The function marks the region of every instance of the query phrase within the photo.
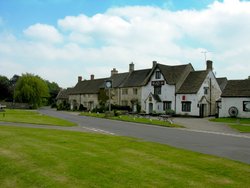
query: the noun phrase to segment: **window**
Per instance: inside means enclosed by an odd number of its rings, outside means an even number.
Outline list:
[[[154,94],[157,95],[161,95],[161,86],[155,86],[154,89]]]
[[[169,101],[163,101],[163,108],[164,112],[166,110],[171,110],[171,103],[173,102]]]
[[[157,79],[161,79],[161,72],[160,71],[156,71],[155,78]]]
[[[243,101],[243,111],[248,112],[250,112],[250,101]]]
[[[127,95],[128,93],[128,89],[122,89],[122,95]]]
[[[120,102],[122,102],[122,106],[128,106],[128,101],[124,100],[122,101]]]
[[[134,88],[133,90],[133,94],[136,95],[138,94],[138,92],[137,88]]]
[[[190,112],[191,110],[191,102],[189,101],[185,101],[187,102],[182,102],[182,111],[185,112]]]
[[[208,94],[208,90],[209,88],[208,87],[204,87],[204,93],[205,95]]]

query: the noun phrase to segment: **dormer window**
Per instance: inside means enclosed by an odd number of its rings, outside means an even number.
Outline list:
[[[157,79],[161,79],[161,72],[160,71],[156,71],[155,78]]]

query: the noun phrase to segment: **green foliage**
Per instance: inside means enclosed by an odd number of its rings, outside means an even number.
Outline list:
[[[25,73],[27,74],[23,74],[17,81],[14,96],[16,100],[20,102],[29,103],[34,108],[36,108],[42,105],[44,101],[44,99],[49,97],[48,87],[44,80],[43,80],[38,76],[34,76],[33,74]]]
[[[55,103],[56,98],[61,88],[59,87],[57,83],[53,82],[50,82],[46,80],[47,81],[45,81],[48,87],[49,93],[48,104],[50,105],[54,103]]]
[[[70,110],[70,104],[65,101],[64,101],[55,107],[57,107],[57,110]]]
[[[84,104],[80,104],[79,109],[79,111],[86,111],[88,109],[82,105]]]
[[[171,109],[168,109],[164,112],[168,115],[173,115],[171,116],[175,115],[175,111]]]
[[[0,100],[4,100],[8,98],[11,98],[10,86],[10,82],[8,78],[5,76],[1,76],[0,74],[0,92],[1,90],[0,95]]]
[[[109,98],[106,93],[105,89],[100,89],[98,95],[98,99],[100,106],[105,106],[105,105]]]

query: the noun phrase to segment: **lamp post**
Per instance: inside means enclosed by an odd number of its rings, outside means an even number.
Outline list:
[[[110,91],[112,87],[112,80],[106,80],[105,83],[105,88],[108,89],[109,97],[109,114],[111,111],[111,91]]]

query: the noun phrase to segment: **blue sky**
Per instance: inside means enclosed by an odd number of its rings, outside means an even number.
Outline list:
[[[111,7],[134,6],[138,5],[143,6],[156,6],[172,10],[195,9],[202,9],[206,7],[210,3],[214,1],[210,0],[191,0],[187,1],[179,0],[175,0],[171,1],[167,0],[134,0],[130,1],[120,0],[0,0],[0,11],[1,15],[6,23],[6,26],[10,29],[14,31],[19,31],[28,26],[38,22],[40,23],[55,24],[59,18],[62,18],[68,15],[77,15],[83,12],[85,15],[92,16],[98,13],[104,13],[107,9]]]
[[[172,65],[183,64],[191,62],[196,70],[205,68],[203,51],[207,51],[206,58],[214,60],[214,70],[218,77],[225,76],[231,79],[244,79],[250,75],[249,61],[250,57],[249,35],[250,31],[250,1],[228,0],[221,1],[205,0],[192,0],[188,1],[178,0],[157,0],[153,1],[147,0],[126,1],[121,0],[20,0],[0,0],[0,74],[11,77],[15,74],[21,74],[27,72],[38,74],[46,79],[57,82],[63,87],[73,86],[76,82],[78,75],[82,75],[85,79],[89,79],[89,74],[95,74],[96,78],[109,76],[111,69],[115,67],[121,72],[127,71],[129,62],[134,61],[136,69],[147,68],[151,66],[153,59],[160,63]]]

